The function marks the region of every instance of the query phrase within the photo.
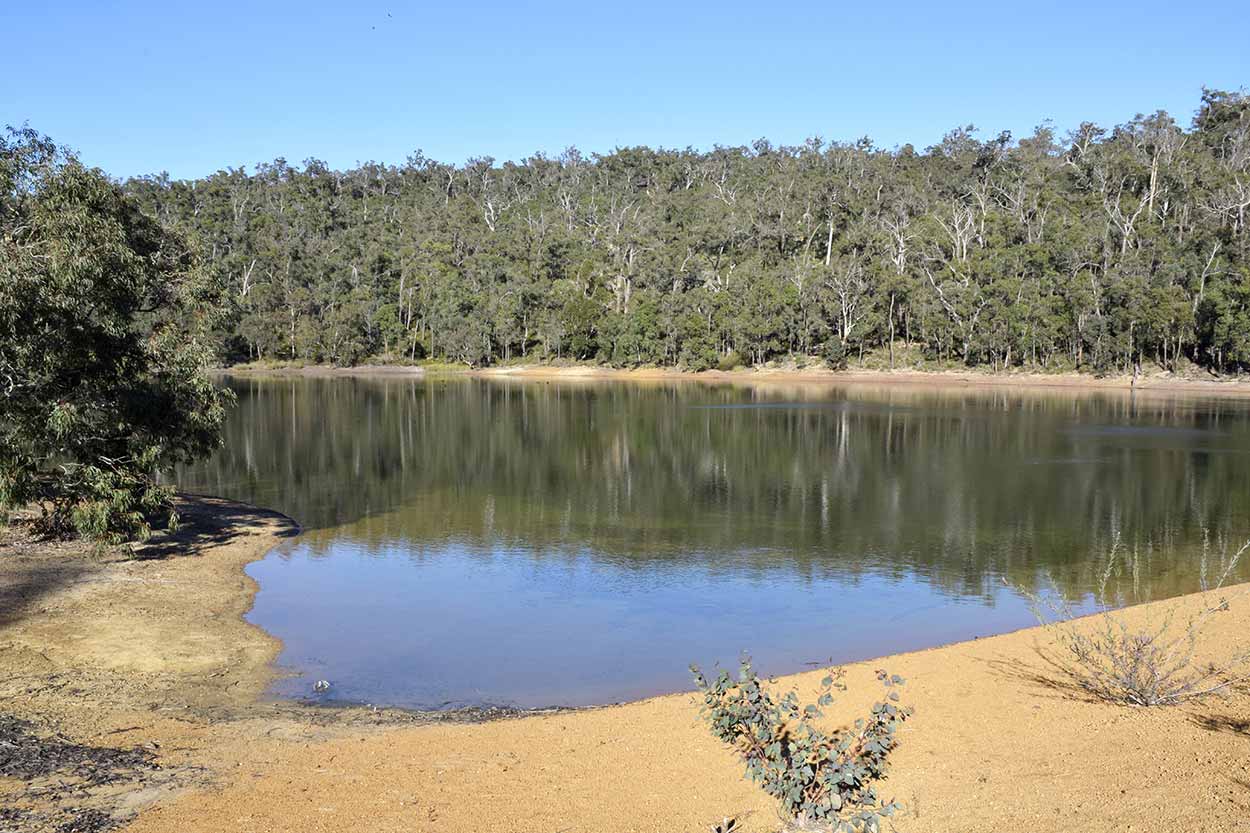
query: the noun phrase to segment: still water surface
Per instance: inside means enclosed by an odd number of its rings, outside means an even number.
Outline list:
[[[470,704],[575,705],[625,700],[688,687],[688,663],[733,665],[745,649],[765,673],[797,672],[811,663],[860,659],[1014,629],[1034,622],[1016,587],[1054,586],[1072,599],[1086,601],[1102,575],[1113,534],[1138,558],[1114,571],[1113,590],[1136,600],[1190,591],[1218,571],[1222,539],[1236,544],[1250,536],[1250,401],[1173,395],[860,385],[730,385],[397,378],[228,379],[240,398],[218,456],[178,475],[183,488],[235,498],[286,512],[308,530],[248,569],[261,586],[249,619],[284,640],[278,695],[308,695],[316,679],[332,680],[335,699],[433,708]]]

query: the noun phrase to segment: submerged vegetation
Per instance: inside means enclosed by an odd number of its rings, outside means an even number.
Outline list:
[[[0,512],[30,504],[41,510],[39,525],[50,535],[78,534],[111,542],[148,536],[153,525],[176,526],[172,489],[155,481],[155,470],[199,457],[219,444],[224,405],[232,398],[200,373],[210,354],[204,337],[219,307],[212,279],[185,238],[150,217],[101,172],[86,167],[31,130],[0,135]]]
[[[371,356],[491,364],[521,358],[591,360],[618,365],[678,365],[693,369],[755,364],[791,355],[820,357],[834,366],[871,354],[884,367],[916,362],[1120,372],[1151,362],[1174,371],[1192,364],[1221,373],[1250,368],[1250,96],[1208,90],[1190,127],[1160,111],[1108,130],[1086,123],[1062,138],[1047,124],[1020,140],[1007,133],[981,140],[970,126],[952,131],[935,147],[882,149],[869,142],[719,147],[706,152],[635,147],[587,157],[576,150],[501,164],[484,157],[456,167],[415,154],[399,167],[373,163],[339,172],[314,159],[295,167],[283,159],[187,182],[157,175],[128,181],[124,188],[162,221],[179,224],[201,239],[214,275],[229,294],[232,320],[218,332],[221,358],[357,363]]]

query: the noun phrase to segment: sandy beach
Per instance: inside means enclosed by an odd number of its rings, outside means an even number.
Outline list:
[[[883,384],[956,388],[968,386],[1143,391],[1250,396],[1250,381],[1239,379],[1221,379],[1157,374],[1140,377],[1135,381],[1131,375],[1099,377],[1084,373],[1065,373],[995,372],[973,369],[956,371],[884,370],[844,370],[777,368],[741,369],[729,371],[712,370],[693,372],[667,368],[618,369],[586,365],[561,366],[534,364],[481,369],[463,372],[486,378],[515,378],[561,380],[701,381],[711,383],[766,384],[799,383],[824,384]]]

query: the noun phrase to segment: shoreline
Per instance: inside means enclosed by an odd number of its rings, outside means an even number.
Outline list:
[[[507,826],[511,831],[690,831],[734,816],[745,833],[776,830],[774,806],[698,721],[695,699],[688,691],[613,705],[519,715],[483,722],[362,707],[305,705],[264,700],[279,642],[244,619],[256,587],[243,568],[295,533],[293,523],[279,515],[212,498],[193,498],[207,511],[192,542],[165,542],[163,555],[145,560],[85,564],[86,570],[44,594],[13,621],[0,621],[0,661],[26,684],[0,686],[0,710],[52,720],[60,733],[113,746],[155,748],[171,783],[123,803],[124,813],[140,811],[127,830],[142,833],[216,831],[395,830],[467,833]],[[1195,817],[1208,818],[1212,830],[1233,830],[1250,804],[1250,785],[1241,799],[1232,777],[1250,783],[1250,689],[1187,707],[1136,709],[1091,702],[1047,674],[1047,632],[1027,629],[847,665],[851,689],[834,704],[834,719],[849,718],[877,694],[871,671],[880,666],[909,678],[903,697],[918,710],[904,728],[892,775],[882,789],[909,807],[897,828],[904,833],[1013,829],[1066,830],[1079,821],[1092,829],[1176,830]],[[1246,585],[1132,607],[1125,615],[1139,622],[1168,606],[1206,605],[1214,592],[1237,600],[1218,616],[1201,650],[1219,653],[1243,644],[1250,618],[1250,589]],[[809,671],[778,678],[806,695],[823,671]],[[69,693],[53,684],[68,673],[75,682]],[[156,652],[145,659],[136,642]]]
[[[209,374],[219,376],[227,375],[257,377],[341,377],[364,376],[418,377],[427,374],[424,367],[413,365],[362,364],[362,365],[341,367],[332,365],[270,366],[238,365],[209,368]]]
[[[304,743],[264,742],[238,751],[241,774],[217,789],[196,791],[137,818],[131,833],[180,833],[224,829],[232,821],[258,831],[328,830],[509,831],[690,831],[732,816],[746,833],[776,831],[775,804],[747,780],[730,751],[714,740],[698,720],[694,695],[684,692],[620,704],[474,724],[397,727]],[[1250,731],[1237,722],[1250,705],[1247,691],[1188,707],[1136,709],[1092,701],[1049,674],[1039,657],[1050,648],[1044,630],[1028,629],[847,665],[849,689],[830,710],[835,720],[849,720],[879,696],[871,678],[879,666],[908,678],[903,701],[915,706],[882,792],[908,805],[896,828],[903,833],[1028,829],[1043,831],[1126,829],[1171,832],[1202,816],[1213,830],[1236,830],[1244,808],[1223,785],[1234,775],[1250,776]],[[1224,648],[1250,624],[1245,587],[1179,597],[1130,609],[1129,619],[1140,622],[1168,605],[1191,610],[1235,594],[1239,601],[1211,631],[1211,641]],[[823,670],[778,677],[776,683],[810,697]]]
[[[1084,374],[997,373],[985,371],[916,371],[755,369],[724,371],[715,370],[692,372],[660,368],[647,368],[631,370],[595,367],[527,365],[505,368],[489,368],[461,372],[465,375],[483,378],[509,378],[556,381],[685,381],[721,384],[875,385],[929,388],[1013,388],[1027,390],[1107,391],[1124,393],[1203,394],[1250,397],[1250,380],[1209,380],[1167,376],[1142,377],[1135,385],[1131,376],[1100,377]]]
[[[1184,393],[1250,397],[1250,379],[1240,378],[1221,379],[1184,376],[1162,373],[1141,376],[1135,384],[1131,375],[1102,377],[1076,372],[1051,374],[1022,371],[997,372],[977,369],[941,370],[800,369],[783,367],[754,369],[690,371],[660,367],[625,369],[586,364],[552,365],[534,363],[472,369],[444,366],[429,368],[418,365],[388,365],[370,364],[348,367],[317,365],[294,367],[260,367],[247,365],[213,368],[213,374],[249,377],[394,377],[461,376],[477,378],[583,382],[604,381],[683,382],[754,384],[803,384],[850,385],[873,384],[925,387],[1000,387],[1027,389],[1054,389],[1157,393]]]
[[[0,619],[0,655],[9,671],[54,675],[72,673],[108,681],[114,692],[109,706],[122,710],[149,705],[154,693],[188,711],[219,713],[255,703],[277,672],[273,665],[283,645],[277,637],[246,620],[259,587],[245,568],[302,530],[295,521],[280,513],[209,496],[179,493],[178,500],[183,525],[176,534],[159,533],[146,543],[97,550],[82,542],[9,541],[0,568],[8,590],[3,596],[12,615]],[[10,711],[22,705],[21,697],[0,688],[0,703]],[[228,680],[226,686],[204,686],[205,678]]]

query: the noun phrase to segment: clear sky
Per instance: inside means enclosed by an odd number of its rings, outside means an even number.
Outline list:
[[[1088,119],[1108,126],[1162,108],[1188,123],[1204,85],[1227,90],[1250,86],[1250,2],[1163,2],[943,3],[931,2],[654,2],[647,0],[583,4],[506,2],[406,3],[395,0],[306,0],[300,3],[71,0],[0,0],[0,123],[28,123],[117,177],[165,170],[181,178],[282,157],[294,162],[313,156],[341,168],[366,159],[397,164],[418,147],[441,161],[460,162],[475,155],[517,160],[538,151],[556,154],[571,144],[592,153],[634,144],[699,148],[747,143],[762,136],[787,145],[814,135],[845,141],[868,135],[882,146],[934,144],[949,128],[972,122],[989,135],[1006,128],[1021,136],[1047,117],[1064,131]]]

